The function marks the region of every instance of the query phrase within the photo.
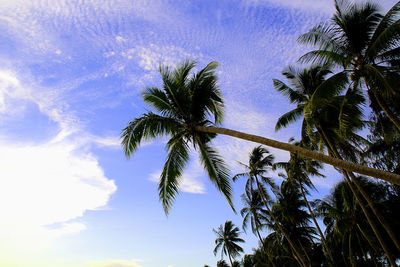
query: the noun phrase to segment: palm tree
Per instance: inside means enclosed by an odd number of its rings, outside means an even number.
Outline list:
[[[223,254],[228,255],[231,264],[232,266],[232,258],[235,258],[240,255],[243,251],[242,247],[241,247],[236,243],[242,243],[245,241],[239,237],[240,233],[239,228],[234,225],[231,221],[226,221],[224,225],[219,226],[218,230],[213,229],[214,233],[217,235],[217,239],[215,241],[215,245],[214,254],[216,255],[219,249],[221,252],[221,259],[222,261]]]
[[[322,67],[314,66],[309,69],[305,69],[300,71],[290,67],[283,73],[288,79],[293,88],[278,80],[274,80],[274,87],[288,97],[292,103],[297,103],[297,108],[285,114],[279,118],[276,127],[277,130],[300,118],[304,114],[303,127],[302,136],[307,132],[308,136],[313,136],[312,130],[316,128],[318,133],[318,137],[327,147],[330,154],[337,158],[342,159],[341,153],[351,160],[356,160],[357,156],[352,152],[357,151],[356,147],[361,139],[355,132],[363,127],[363,123],[360,117],[362,113],[359,105],[364,102],[362,96],[358,94],[357,90],[348,89],[346,96],[337,96],[338,88],[334,93],[330,88],[334,79],[324,80],[324,78],[329,72]],[[359,195],[358,190],[366,200],[381,223],[392,238],[393,242],[397,245],[397,239],[387,222],[376,208],[355,177],[352,172],[342,171],[353,193],[359,202],[374,232],[378,238],[388,257],[391,258],[388,248],[379,231],[374,221]],[[343,79],[339,86],[343,87],[346,84]],[[297,116],[287,116],[293,112]]]
[[[305,204],[304,200],[303,200],[298,186],[290,181],[283,181],[280,187],[280,190],[276,191],[276,200],[272,207],[272,211],[275,216],[291,239],[299,246],[310,263],[311,265],[311,260],[308,255],[313,243],[315,232],[313,227],[309,226],[310,220],[310,215],[304,210]]]
[[[261,244],[263,244],[263,240],[260,234],[260,230],[262,227],[262,222],[266,220],[266,215],[267,211],[264,209],[264,205],[260,195],[257,190],[252,191],[247,188],[242,196],[241,195],[244,206],[240,211],[240,213],[243,218],[243,222],[242,227],[245,232],[250,222],[251,229],[254,234],[258,236]]]
[[[121,135],[123,148],[127,157],[132,156],[143,140],[151,140],[158,137],[171,136],[165,149],[169,152],[160,178],[159,189],[159,195],[165,211],[167,213],[178,193],[183,171],[189,160],[189,150],[191,145],[200,152],[201,161],[211,180],[222,194],[227,198],[228,202],[232,205],[228,171],[222,159],[210,145],[210,141],[218,134],[223,134],[266,145],[291,152],[348,170],[378,178],[400,185],[400,175],[375,169],[334,158],[323,154],[285,143],[258,136],[218,127],[223,118],[223,102],[221,92],[217,85],[217,78],[215,74],[217,63],[211,62],[204,68],[190,77],[190,73],[196,62],[187,61],[171,71],[169,67],[161,66],[159,70],[163,81],[162,89],[154,87],[145,89],[142,95],[145,102],[155,109],[156,113],[148,112],[130,122],[123,130]]]
[[[327,240],[333,250],[336,251],[336,258],[343,258],[345,262],[349,259],[351,266],[358,265],[366,266],[368,262],[377,261],[377,253],[382,255],[382,252],[377,245],[377,241],[371,233],[371,229],[369,225],[365,223],[365,219],[364,214],[360,211],[358,202],[352,193],[348,183],[343,181],[336,185],[330,196],[319,202],[317,209],[320,216],[322,216],[326,227]],[[357,178],[359,181],[372,197],[382,198],[382,190],[375,185],[364,178]]]
[[[335,0],[336,12],[329,23],[322,24],[313,28],[307,33],[300,36],[299,41],[306,44],[317,45],[318,49],[305,54],[300,60],[304,61],[327,62],[334,64],[343,68],[342,77],[350,73],[350,78],[355,84],[359,84],[361,79],[364,81],[375,112],[383,110],[400,131],[400,120],[396,113],[400,111],[395,106],[391,107],[387,104],[387,100],[400,93],[391,81],[399,79],[399,62],[400,56],[398,44],[400,40],[400,26],[397,19],[400,14],[400,1],[396,4],[383,16],[379,11],[378,6],[372,3],[354,4],[344,0]]]
[[[316,189],[315,188],[309,176],[317,176],[324,177],[319,171],[323,166],[318,162],[304,159],[292,153],[288,162],[279,162],[274,164],[274,169],[279,168],[284,169],[287,175],[287,179],[291,182],[297,185],[300,189],[301,194],[311,217],[318,232],[321,239],[324,254],[331,264],[334,264],[334,260],[321,229],[316,219],[310,204],[307,198],[308,190],[304,188],[306,186],[312,189]],[[296,142],[296,145],[302,145],[301,142]]]
[[[271,169],[273,164],[274,159],[273,155],[269,153],[269,151],[261,146],[257,146],[250,152],[248,165],[242,163],[240,164],[246,168],[246,172],[237,174],[233,177],[233,181],[236,181],[237,179],[242,177],[247,178],[246,185],[246,190],[254,193],[253,184],[255,184],[263,202],[266,209],[268,213],[276,225],[283,234],[287,240],[294,254],[300,265],[305,266],[305,261],[293,242],[275,217],[270,208],[268,202],[269,197],[268,193],[262,184],[268,184],[274,191],[277,187],[271,178],[265,176],[269,169]]]

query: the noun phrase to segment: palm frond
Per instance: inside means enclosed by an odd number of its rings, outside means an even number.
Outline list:
[[[290,124],[296,121],[303,116],[303,105],[299,105],[298,107],[286,113],[279,117],[276,123],[275,127],[275,131],[279,131],[280,129],[285,128]]]
[[[143,114],[142,117],[137,118],[129,122],[127,127],[122,130],[121,137],[121,144],[124,150],[125,154],[128,158],[136,151],[143,139],[144,140],[149,140],[167,135],[176,133],[181,127],[178,121],[174,119],[157,115],[150,112],[146,114]]]
[[[380,22],[378,26],[377,26],[373,35],[371,38],[371,44],[373,45],[375,44],[377,39],[385,32],[387,28],[391,26],[397,22],[398,24],[398,21],[400,13],[400,2],[397,2],[383,17]],[[367,54],[369,54],[368,51]]]
[[[207,144],[202,142],[198,137],[196,142],[200,151],[200,158],[203,165],[208,174],[210,179],[216,187],[225,197],[233,210],[235,210],[233,205],[232,198],[232,188],[230,182],[229,172],[222,158],[218,155],[216,151]]]
[[[291,104],[292,103],[301,103],[305,101],[306,101],[306,99],[303,94],[300,93],[295,90],[294,90],[281,81],[276,79],[273,79],[273,85],[276,91],[280,92],[285,96],[289,98]]]
[[[399,20],[387,27],[380,33],[369,47],[366,53],[366,57],[373,59],[382,51],[387,51],[391,49],[396,48],[399,46],[400,42],[400,20]]]
[[[234,175],[232,178],[233,182],[236,182],[238,179],[243,177],[244,178],[248,177],[249,176],[248,173],[241,173]]]
[[[192,79],[189,81],[188,86],[191,93],[191,105],[190,110],[192,118],[197,121],[202,121],[206,119],[205,115],[210,115],[214,117],[214,122],[219,125],[223,119],[223,111],[224,103],[222,98],[222,94],[220,90],[217,85],[217,77],[215,73],[215,70],[218,66],[217,62],[211,62],[204,68],[194,75]]]
[[[183,171],[189,160],[189,148],[187,144],[184,139],[185,131],[184,133],[179,134],[171,139],[167,146],[169,149],[169,153],[162,172],[160,178],[158,190],[159,190],[159,196],[163,206],[165,213],[168,214],[169,210],[173,203],[178,192],[180,184]]]
[[[396,90],[391,86],[380,70],[378,66],[375,66],[369,64],[365,66],[366,78],[367,82],[373,87],[372,90],[377,90],[378,94],[380,94],[384,96],[389,98],[394,94],[396,94]]]
[[[162,115],[166,116],[171,117],[175,116],[179,118],[180,116],[176,113],[174,108],[171,105],[165,92],[155,87],[148,87],[143,90],[142,95],[144,102],[145,102],[156,109],[156,111],[161,113]]]

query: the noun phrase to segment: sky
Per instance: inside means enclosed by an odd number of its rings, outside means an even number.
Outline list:
[[[192,159],[185,173],[179,195],[167,218],[158,199],[157,182],[166,155],[164,139],[143,144],[132,159],[126,159],[121,149],[119,135],[128,122],[149,110],[141,100],[140,92],[146,86],[161,86],[158,70],[159,63],[175,66],[188,58],[198,61],[197,71],[213,60],[219,63],[217,73],[226,104],[224,127],[286,141],[291,137],[299,137],[298,123],[276,133],[274,129],[277,118],[291,108],[287,100],[273,89],[272,78],[283,79],[280,73],[286,65],[293,64],[309,48],[296,44],[296,39],[312,27],[329,19],[334,10],[332,0],[239,0],[203,1],[77,0],[0,0],[0,267],[177,267],[214,266],[219,257],[213,255],[215,235],[212,230],[229,219],[241,228],[242,220],[239,214],[235,214],[204,173],[195,150],[191,152]],[[220,136],[212,142],[228,164],[232,174],[242,172],[239,162],[246,163],[249,151],[257,144]],[[312,197],[323,197],[340,178],[332,168],[326,168],[326,178],[316,178],[314,182],[318,190]],[[240,181],[233,185],[235,208],[240,211],[244,183]],[[243,246],[247,254],[257,245],[257,240],[250,232],[241,233],[247,244]],[[270,149],[277,161],[288,160],[288,153]],[[387,11],[396,1],[380,0],[382,10]]]

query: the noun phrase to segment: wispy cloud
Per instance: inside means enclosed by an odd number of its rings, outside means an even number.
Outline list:
[[[328,14],[332,14],[334,10],[333,0],[321,0],[317,1],[313,0],[245,0],[245,3],[252,5],[269,5],[275,7],[282,7],[286,8],[299,9],[304,11],[321,13],[322,12]]]

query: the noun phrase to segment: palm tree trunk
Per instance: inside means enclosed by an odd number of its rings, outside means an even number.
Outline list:
[[[346,180],[349,186],[361,208],[363,212],[366,217],[368,222],[373,230],[373,231],[379,242],[385,252],[387,258],[392,266],[396,266],[395,260],[393,258],[386,243],[383,238],[378,229],[372,217],[368,211],[356,189],[354,186],[352,181],[349,176],[347,171],[343,169],[343,173]],[[336,157],[340,158],[340,155],[329,138],[325,133],[322,127],[318,127],[318,131],[320,132],[322,137],[328,148],[334,155]]]
[[[288,242],[291,248],[295,254],[296,256],[296,260],[299,262],[300,266],[306,267],[307,266],[302,256],[298,251],[294,245],[294,244],[286,232],[280,224],[273,213],[270,209],[268,204],[265,198],[265,196],[262,190],[257,177],[256,176],[256,181],[257,187],[259,191],[264,204],[266,207],[268,212],[273,220]]]
[[[378,210],[370,197],[365,191],[352,172],[348,173],[354,183],[361,194],[367,202],[369,207],[370,207],[377,218],[386,231],[397,248],[400,252],[400,244],[397,238],[392,229],[385,219],[384,218],[384,217],[379,210]]]
[[[391,121],[392,121],[399,131],[400,131],[400,120],[392,111],[387,105],[384,100],[375,89],[371,89],[370,85],[367,83],[366,83],[369,90],[373,92],[374,97],[378,104]]]
[[[367,175],[390,182],[394,184],[400,185],[400,175],[376,169],[346,161],[325,155],[321,153],[309,150],[301,147],[267,138],[255,135],[248,134],[241,132],[224,128],[219,127],[203,126],[195,126],[194,129],[200,132],[220,134],[226,135],[254,142],[279,149],[288,151],[302,156],[306,158],[313,159],[348,171],[352,171],[357,173]]]
[[[330,250],[326,243],[326,241],[322,232],[317,222],[313,212],[310,206],[307,198],[304,191],[303,185],[300,181],[300,185],[301,193],[311,216],[314,223],[321,238],[322,245],[324,249],[323,248],[324,253],[328,254],[328,257],[332,265],[333,263],[334,265],[334,260]],[[325,256],[327,256],[326,254]]]

